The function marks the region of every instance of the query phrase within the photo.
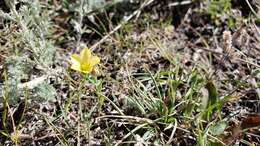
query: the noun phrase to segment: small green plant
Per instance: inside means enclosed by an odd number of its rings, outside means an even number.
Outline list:
[[[206,11],[210,16],[212,21],[217,25],[221,24],[220,23],[220,19],[226,18],[225,19],[229,20],[227,22],[227,23],[229,27],[234,27],[235,20],[230,13],[231,7],[231,0],[207,0],[206,2],[207,6]],[[220,17],[224,17],[222,18]]]
[[[212,19],[216,19],[217,18],[221,15],[225,14],[226,13],[230,10],[231,6],[231,0],[208,0],[207,3],[208,4],[207,11],[211,16]]]

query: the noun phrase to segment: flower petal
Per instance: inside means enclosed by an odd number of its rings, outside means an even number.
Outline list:
[[[91,56],[90,65],[91,66],[93,67],[94,65],[99,64],[100,60],[100,58],[96,56]]]
[[[73,54],[69,57],[71,58],[71,63],[74,64],[80,64],[81,60],[79,56],[77,54]]]
[[[80,68],[81,64],[80,66],[81,62],[81,61],[78,55],[74,54],[73,54],[69,57],[71,58],[71,62],[72,66],[71,64],[71,69],[79,71],[81,71],[81,66]]]
[[[81,69],[80,66],[73,64],[72,63],[71,69],[81,72],[83,71]]]
[[[87,48],[85,48],[81,51],[80,56],[81,62],[87,63],[87,61],[88,63],[91,58],[91,51]]]

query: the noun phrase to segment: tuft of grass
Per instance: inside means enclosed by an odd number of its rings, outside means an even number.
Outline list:
[[[219,131],[215,132],[220,126],[225,127],[219,123],[221,119],[211,117],[220,111],[221,107],[226,101],[217,101],[216,87],[210,82],[209,82],[198,73],[195,69],[187,74],[183,73],[178,74],[181,67],[177,67],[170,71],[159,71],[154,74],[149,73],[143,74],[138,74],[138,78],[134,78],[135,74],[130,75],[129,81],[131,86],[131,96],[126,97],[126,106],[133,108],[137,111],[139,111],[139,116],[144,117],[153,121],[151,125],[143,127],[145,129],[148,127],[152,128],[156,133],[167,132],[173,128],[172,135],[171,137],[160,137],[163,139],[157,139],[154,137],[150,142],[159,142],[160,145],[167,143],[171,143],[174,133],[178,134],[182,128],[178,126],[180,121],[183,121],[187,131],[191,130],[193,134],[192,135],[199,145],[206,145],[212,142],[221,141],[210,134],[208,137],[210,128],[212,134],[217,135],[224,132],[223,128]],[[209,93],[208,102],[206,107],[204,110],[202,103],[203,95],[201,92],[202,88],[207,88]],[[211,118],[204,118],[200,115],[204,115]],[[141,137],[148,133],[144,133]]]

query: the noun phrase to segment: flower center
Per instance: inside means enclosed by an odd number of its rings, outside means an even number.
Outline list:
[[[84,70],[90,70],[90,64],[88,63],[82,63],[81,65],[81,69]]]

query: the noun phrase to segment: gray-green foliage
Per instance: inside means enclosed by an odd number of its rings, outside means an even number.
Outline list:
[[[53,63],[53,58],[55,51],[55,49],[51,41],[47,39],[50,34],[50,29],[52,26],[50,19],[50,15],[48,11],[44,9],[44,6],[37,0],[23,0],[23,4],[21,6],[18,11],[14,4],[17,2],[10,2],[9,0],[10,13],[6,13],[0,10],[0,16],[2,19],[11,20],[10,24],[16,23],[20,28],[13,34],[16,38],[16,42],[19,42],[22,47],[20,48],[11,48],[14,52],[18,50],[23,53],[19,54],[22,56],[25,51],[29,51],[32,55],[33,59],[37,62],[37,64],[42,66],[47,67]]]
[[[83,33],[86,32],[91,31],[82,25],[83,18],[87,16],[89,19],[95,23],[93,13],[98,12],[103,10],[107,7],[114,4],[124,1],[122,0],[113,0],[108,2],[105,0],[79,0],[72,4],[66,0],[63,0],[63,6],[72,12],[76,12],[76,16],[71,20],[71,22],[74,27],[74,28],[78,35],[76,39],[78,41],[76,45],[78,45],[75,47],[79,47],[79,42]]]
[[[221,122],[216,123],[212,125],[211,125],[209,130],[212,135],[219,135],[223,133],[228,124],[226,123],[228,122],[223,121],[219,121]]]
[[[127,0],[113,0],[109,1],[103,0],[78,0],[74,3],[71,3],[67,0],[63,0],[63,4],[62,2],[64,8],[66,8],[70,11],[75,11],[81,13],[85,14],[83,15],[87,15],[87,14],[97,10],[100,10],[106,7],[107,6],[112,5],[116,3],[124,1],[129,1]]]
[[[15,30],[13,31],[10,30],[11,34],[12,42],[10,39],[9,45],[6,45],[0,48],[6,50],[11,54],[16,54],[11,57],[7,58],[5,63],[7,76],[5,83],[6,86],[8,86],[8,94],[10,101],[15,102],[21,95],[23,89],[18,89],[18,84],[20,84],[22,79],[28,81],[32,79],[30,75],[33,74],[33,67],[37,66],[41,68],[42,72],[37,71],[36,75],[41,75],[41,73],[46,73],[51,66],[54,62],[55,52],[55,48],[51,40],[48,39],[51,33],[52,24],[50,19],[51,11],[48,11],[44,5],[38,0],[22,0],[18,1],[14,0],[5,0],[6,4],[9,8],[11,12],[5,12],[0,9],[0,19],[4,20],[4,29],[12,29],[9,26],[17,26]],[[17,3],[21,3],[20,8],[16,7]],[[2,90],[6,90],[3,87]]]
[[[48,100],[54,101],[55,100],[56,92],[55,88],[47,83],[45,82],[44,82],[38,86],[33,90],[35,94],[35,96],[41,100],[47,101]]]
[[[19,56],[12,56],[6,59],[5,66],[7,66],[7,73],[6,71],[7,77],[5,83],[5,85],[6,87],[4,92],[8,93],[6,99],[7,97],[10,101],[11,102],[16,103],[19,97],[22,93],[19,89],[18,91],[18,85],[22,79],[26,79],[25,80],[29,78],[28,74],[32,68],[29,61],[26,56],[21,57]]]
[[[45,11],[44,11],[43,7],[38,0],[29,0],[27,1],[27,5],[23,5],[20,9],[20,12],[18,18],[18,23],[20,23],[21,29],[20,33],[18,35],[22,40],[22,41],[27,48],[34,53],[34,56],[40,65],[48,66],[48,65],[52,64],[53,57],[55,49],[50,40],[46,40],[49,34],[51,25],[50,20],[49,14]]]

